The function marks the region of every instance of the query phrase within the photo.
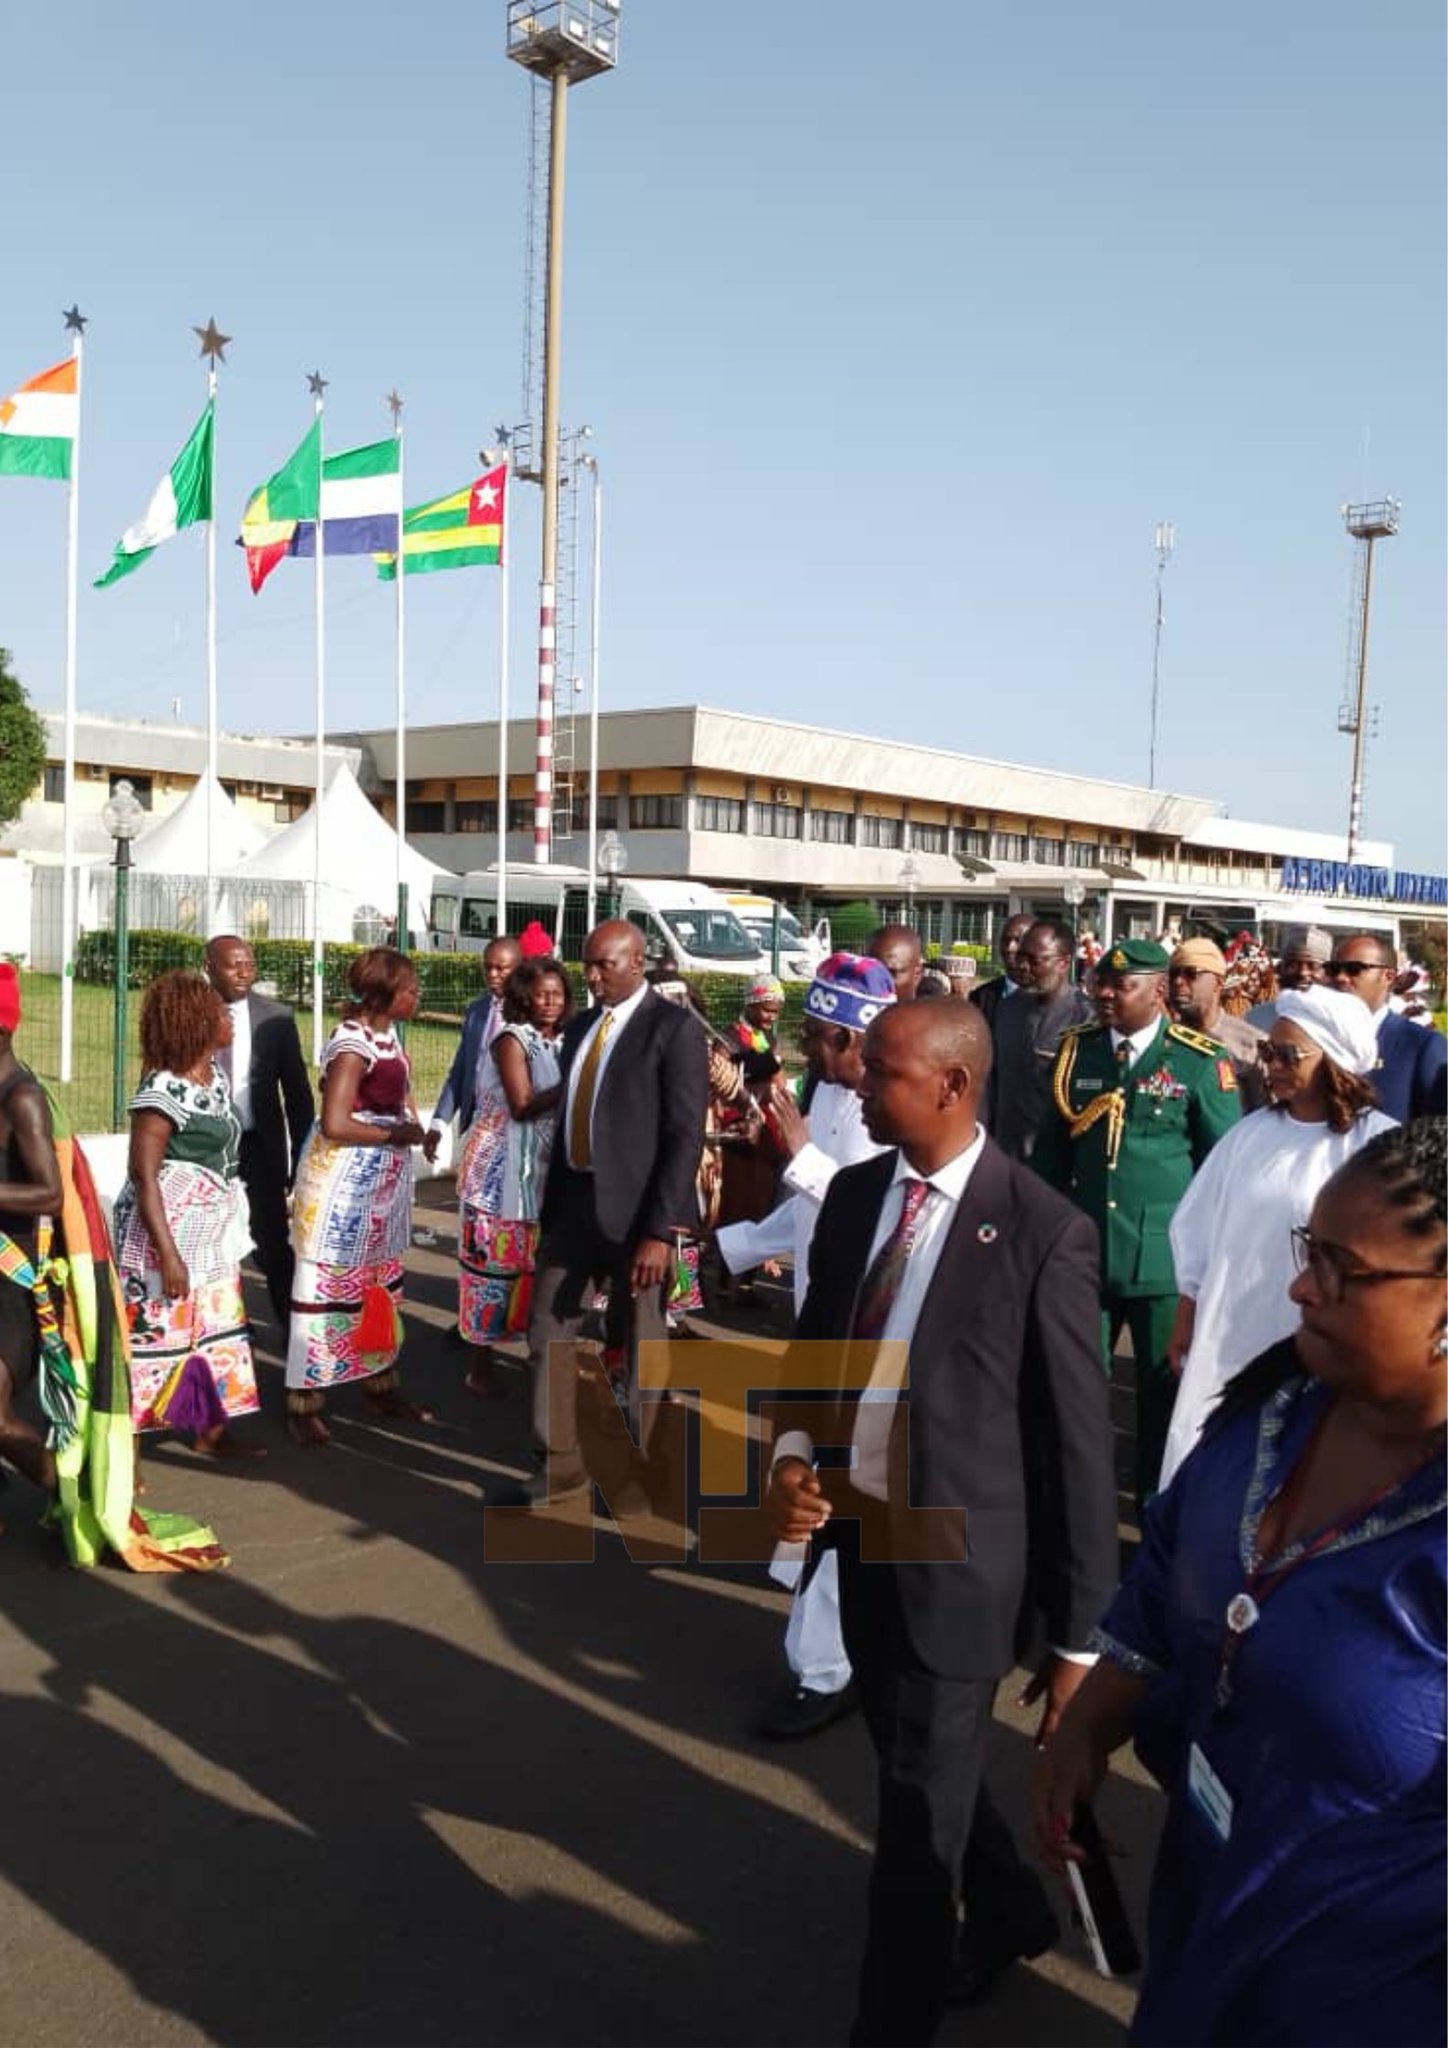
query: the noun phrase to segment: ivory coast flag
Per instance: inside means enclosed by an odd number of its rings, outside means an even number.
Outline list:
[[[501,561],[503,495],[507,487],[507,465],[499,465],[462,490],[407,511],[403,520],[403,557],[407,576],[427,571],[497,564]],[[380,552],[375,555],[380,579],[395,581],[397,554]]]
[[[74,443],[78,435],[79,415],[76,362],[72,356],[35,377],[0,402],[0,475],[17,475],[66,480],[71,476]]]
[[[199,420],[168,473],[162,478],[140,518],[127,529],[116,546],[112,565],[93,587],[104,588],[137,569],[159,545],[173,537],[182,528],[211,519],[214,404],[209,400]]]

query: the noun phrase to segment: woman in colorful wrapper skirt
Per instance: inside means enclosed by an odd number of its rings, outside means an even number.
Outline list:
[[[213,1060],[232,1034],[228,1009],[203,977],[183,969],[160,975],[147,991],[139,1024],[144,1077],[131,1105],[129,1174],[115,1207],[116,1254],[129,1328],[133,1421],[138,1432],[164,1427],[192,1436],[196,1449],[217,1457],[260,1456],[263,1450],[232,1435],[228,1421],[260,1407],[239,1265],[250,1244],[246,1196],[238,1171],[240,1131],[225,1080]]]
[[[459,1221],[459,1329],[465,1343],[482,1349],[467,1383],[477,1393],[495,1390],[486,1347],[527,1329],[539,1226],[537,1221],[554,1135],[559,1088],[558,1037],[573,1008],[572,990],[559,960],[526,958],[511,974],[503,992],[503,1027],[480,1056],[474,1091],[477,1110],[464,1139],[458,1173]]]
[[[360,955],[349,971],[350,1002],[322,1054],[320,1117],[307,1138],[296,1176],[291,1227],[296,1260],[286,1374],[289,1429],[299,1444],[321,1447],[331,1439],[322,1412],[327,1388],[363,1379],[365,1399],[375,1412],[403,1420],[428,1421],[432,1415],[401,1397],[396,1364],[402,1341],[403,1260],[411,1238],[412,1149],[425,1139],[411,1094],[411,1066],[393,1027],[416,1014],[419,992],[418,977],[404,954],[380,946]]]

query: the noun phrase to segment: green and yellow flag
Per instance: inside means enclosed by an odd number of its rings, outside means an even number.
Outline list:
[[[428,571],[500,564],[501,560],[504,497],[507,486],[507,465],[493,468],[464,489],[404,512],[402,557],[407,575]],[[398,565],[396,553],[380,553],[375,555],[380,579],[395,580]]]

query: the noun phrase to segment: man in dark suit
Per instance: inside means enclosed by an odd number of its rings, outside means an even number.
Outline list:
[[[205,954],[206,974],[232,1015],[233,1039],[218,1057],[228,1079],[241,1130],[240,1173],[247,1192],[256,1261],[265,1278],[273,1312],[284,1334],[288,1328],[294,1264],[286,1202],[302,1147],[314,1119],[314,1102],[292,1009],[285,1004],[253,993],[257,965],[250,945],[233,934],[211,939]]]
[[[1373,1014],[1378,1036],[1379,1064],[1369,1077],[1384,1113],[1404,1124],[1417,1117],[1448,1114],[1448,1042],[1435,1028],[1412,1022],[1391,1010],[1390,999],[1398,970],[1395,950],[1388,941],[1373,934],[1358,934],[1339,942],[1327,971],[1329,986],[1358,995]]]
[[[860,1091],[870,1135],[899,1149],[834,1176],[812,1243],[809,1286],[797,1342],[816,1345],[788,1375],[800,1387],[843,1339],[882,1341],[863,1396],[841,1396],[827,1428],[834,1457],[853,1460],[845,1471],[817,1473],[809,1437],[786,1429],[776,1443],[768,1500],[777,1533],[792,1541],[811,1535],[839,1549],[844,1633],[878,1760],[879,1813],[854,2043],[928,2043],[946,2004],[961,1893],[967,1909],[959,1991],[977,2003],[1011,1961],[1049,1946],[1058,1930],[1040,1881],[1026,1869],[980,1778],[997,1684],[1033,1641],[1048,1646],[1025,1698],[1045,1697],[1044,1738],[1085,1673],[1084,1647],[1117,1578],[1116,1514],[1111,1423],[1095,1339],[1098,1276],[1095,1232],[1087,1219],[996,1146],[976,1120],[990,1061],[989,1031],[973,1005],[950,998],[887,1009],[868,1030]],[[893,1339],[908,1356],[908,1399],[886,1365]],[[914,1529],[945,1520],[923,1544]],[[918,1509],[958,1510],[952,1517],[920,1517]]]
[[[1017,955],[1021,944],[1035,921],[1032,913],[1018,913],[1009,918],[1002,927],[1000,938],[1000,953],[1003,969],[1002,974],[972,990],[969,998],[980,1010],[993,1034],[1001,1005],[1016,995],[1019,986],[1014,977]]]
[[[692,1010],[667,1001],[646,983],[643,935],[625,920],[598,925],[584,944],[583,970],[595,1007],[570,1021],[562,1039],[559,1116],[543,1200],[529,1341],[536,1471],[522,1486],[489,1498],[498,1505],[536,1506],[587,1490],[591,1483],[580,1446],[572,1342],[578,1334],[590,1283],[607,1287],[611,1333],[627,1350],[629,1416],[636,1443],[641,1444],[637,1346],[666,1335],[665,1297],[675,1269],[677,1232],[698,1228],[696,1180],[701,1158],[708,1093],[706,1034]],[[641,1486],[613,1499],[624,1512],[641,1505]]]

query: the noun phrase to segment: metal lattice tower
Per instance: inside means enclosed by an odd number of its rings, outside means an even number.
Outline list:
[[[583,682],[580,666],[580,494],[583,472],[582,456],[592,430],[586,426],[563,433],[560,448],[553,793],[553,841],[571,840],[579,827],[577,723],[578,704]]]
[[[555,741],[560,494],[564,199],[569,91],[575,86],[609,72],[617,65],[621,0],[507,0],[507,54],[547,90],[546,232],[542,236],[542,301],[541,400],[528,441],[542,490],[539,598],[538,680],[534,793],[534,860],[541,864],[552,859]],[[529,303],[525,311],[525,410],[531,413],[536,357],[533,320],[539,235],[530,224],[527,259]],[[531,123],[530,214],[537,215],[539,135],[536,117]]]
[[[1353,739],[1347,843],[1347,861],[1356,861],[1361,840],[1367,739],[1377,733],[1377,710],[1369,711],[1366,698],[1370,612],[1375,542],[1397,533],[1401,506],[1395,499],[1388,498],[1341,508],[1346,530],[1356,541],[1353,594],[1349,626],[1347,692],[1338,713],[1338,729]]]

